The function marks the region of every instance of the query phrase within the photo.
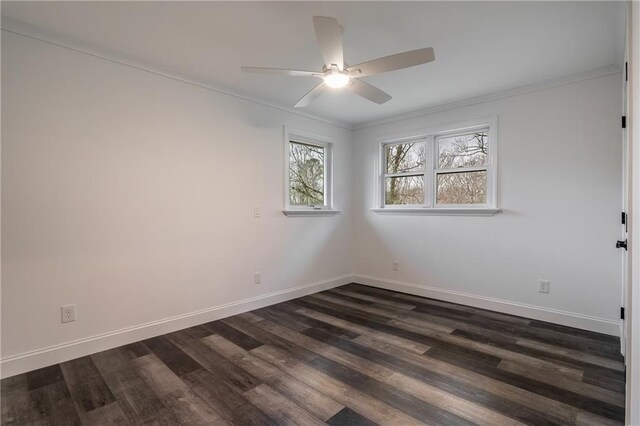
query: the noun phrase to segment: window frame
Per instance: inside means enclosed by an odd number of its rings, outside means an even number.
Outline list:
[[[491,216],[502,211],[498,208],[497,191],[497,153],[498,149],[497,126],[497,116],[487,118],[446,124],[419,130],[406,132],[379,140],[378,158],[376,170],[377,179],[376,192],[376,207],[371,210],[379,213],[410,214],[441,214]],[[423,173],[414,173],[392,174],[387,173],[386,152],[386,146],[395,145],[416,141],[424,141],[426,154],[424,176],[424,204],[401,205],[385,204],[386,194],[386,178],[397,175],[419,175]],[[465,134],[486,129],[489,149],[487,165],[459,168],[439,169],[437,162],[439,150],[438,143],[441,138]],[[456,172],[476,171],[487,170],[487,189],[486,204],[437,204],[437,175],[442,174]]]
[[[323,216],[336,214],[340,211],[333,209],[333,142],[330,138],[308,132],[284,127],[284,208],[283,213],[288,216]],[[290,201],[290,143],[296,143],[324,148],[324,204],[321,206],[312,206],[292,205]]]
[[[405,138],[381,144],[381,171],[379,184],[381,192],[380,196],[381,198],[382,207],[389,208],[412,208],[423,207],[427,201],[427,186],[429,183],[428,173],[429,167],[429,157],[427,149],[426,138],[424,137],[416,137],[412,138]],[[387,172],[387,146],[401,145],[413,142],[415,141],[425,143],[425,168],[420,172],[412,172],[390,173]],[[386,181],[388,178],[401,177],[412,177],[414,176],[423,176],[424,194],[425,201],[421,204],[386,204]]]

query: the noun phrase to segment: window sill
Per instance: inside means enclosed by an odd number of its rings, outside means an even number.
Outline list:
[[[375,208],[371,211],[381,214],[410,215],[438,215],[461,216],[472,216],[489,217],[501,212],[501,209],[493,208]]]
[[[308,209],[287,209],[283,210],[283,214],[289,217],[302,217],[325,216],[334,216],[340,213],[342,211],[338,210],[320,209],[316,210]]]

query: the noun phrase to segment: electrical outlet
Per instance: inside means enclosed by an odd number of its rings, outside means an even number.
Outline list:
[[[543,279],[539,280],[539,292],[547,294],[550,293],[550,281],[548,280],[541,280]]]
[[[75,321],[75,305],[65,305],[61,306],[61,322],[63,323]]]
[[[258,271],[254,273],[254,284],[261,284],[261,272]]]
[[[399,261],[396,260],[392,262],[392,267],[393,271],[399,271]]]

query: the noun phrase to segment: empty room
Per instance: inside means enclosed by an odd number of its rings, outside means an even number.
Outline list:
[[[640,425],[640,248],[640,145],[640,32],[640,3],[629,1],[380,1],[233,2],[197,1],[1,1],[1,262],[0,385],[1,425]]]

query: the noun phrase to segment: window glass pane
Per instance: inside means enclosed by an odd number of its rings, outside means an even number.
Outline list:
[[[389,205],[414,204],[424,204],[424,175],[419,176],[393,177],[386,178],[385,189],[385,204]]]
[[[436,204],[486,204],[487,182],[487,171],[483,170],[484,171],[444,173],[437,174],[437,195]]]
[[[482,166],[488,164],[488,131],[481,131],[463,135],[438,138],[438,168],[452,168]]]
[[[325,149],[322,147],[304,144],[300,143],[290,142],[289,147],[289,196],[291,205],[306,206],[313,206],[324,205],[324,181]]]
[[[423,140],[409,143],[385,146],[386,169],[386,173],[397,173],[421,171],[425,169],[425,144]]]

